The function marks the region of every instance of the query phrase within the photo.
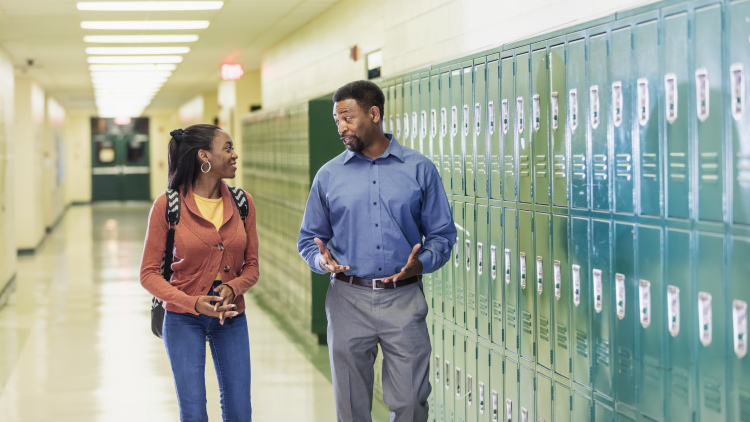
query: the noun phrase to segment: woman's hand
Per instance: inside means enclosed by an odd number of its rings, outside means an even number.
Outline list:
[[[199,313],[212,317],[218,317],[223,326],[223,317],[233,317],[239,314],[234,310],[237,306],[231,303],[225,305],[223,301],[225,301],[225,297],[220,294],[220,296],[199,296],[195,306],[195,311]],[[234,295],[232,292],[232,302],[234,299]]]
[[[234,304],[235,298],[235,294],[231,287],[225,284],[221,284],[213,289],[219,296],[223,298],[222,304],[216,303],[214,305],[214,310],[219,312],[220,323],[223,325],[225,317],[232,318],[239,314],[236,312],[222,312],[218,310],[221,308],[226,308],[227,306],[231,306],[230,310],[234,311],[233,310],[237,307]]]

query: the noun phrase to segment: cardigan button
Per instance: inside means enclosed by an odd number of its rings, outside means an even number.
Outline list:
[[[224,271],[227,272],[231,271],[230,270],[230,265],[229,267],[228,265],[224,267]]]
[[[224,250],[224,246],[223,243],[219,243],[218,246],[218,250],[222,251]]]

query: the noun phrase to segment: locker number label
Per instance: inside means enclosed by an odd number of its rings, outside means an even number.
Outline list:
[[[598,85],[590,86],[590,115],[591,125],[594,130],[599,127],[600,118],[599,89]]]
[[[696,70],[695,76],[696,82],[696,95],[697,116],[700,121],[703,122],[709,117],[709,88],[708,71],[704,68],[700,69]]]
[[[493,135],[495,130],[495,120],[494,107],[494,103],[495,102],[491,101],[488,104],[488,123],[490,135]]]
[[[523,133],[524,129],[524,101],[523,97],[518,97],[517,100],[517,123],[518,131],[519,133]]]
[[[497,261],[496,250],[496,246],[492,245],[490,249],[491,269],[491,276],[492,280],[496,280],[497,276]]]
[[[539,255],[536,260],[537,284],[537,290],[540,295],[543,293],[543,258]]]
[[[638,111],[639,123],[641,126],[645,126],[649,119],[649,99],[648,80],[645,78],[639,78],[637,81],[637,91]]]
[[[525,289],[526,285],[526,255],[523,251],[519,253],[520,265],[520,284],[522,289]]]
[[[554,283],[555,298],[558,300],[561,298],[561,265],[559,260],[555,260],[553,263]]]
[[[442,107],[441,112],[441,137],[445,137],[447,134],[447,116],[446,109]]]
[[[503,99],[501,107],[502,107],[502,116],[503,134],[507,134],[507,133],[509,129],[509,104],[507,99]]]
[[[469,106],[464,104],[463,109],[463,134],[464,136],[468,136],[470,128],[469,119],[470,121]]]
[[[675,337],[679,334],[680,328],[680,291],[678,287],[670,285],[667,288],[667,301],[668,309],[667,307],[668,326],[670,334]]]
[[[709,346],[712,341],[712,296],[705,292],[699,292],[698,299],[699,334],[700,341],[703,346]]]
[[[598,269],[593,269],[593,279],[594,301],[594,308],[597,313],[601,313],[602,309],[602,296],[603,292],[602,279],[602,271]]]
[[[617,273],[615,276],[616,292],[616,314],[619,320],[624,319],[625,315],[626,298],[625,279],[625,275]]]
[[[615,127],[619,127],[622,123],[623,119],[623,102],[622,81],[617,81],[612,83],[612,112],[613,122]]]
[[[483,245],[480,241],[477,244],[477,272],[480,277],[483,273]]]
[[[571,89],[569,92],[570,121],[571,130],[575,131],[578,125],[578,108],[577,93],[577,89]]]
[[[650,324],[651,320],[651,294],[650,290],[651,286],[650,282],[646,280],[639,280],[639,299],[640,319],[642,327],[647,329]]]
[[[538,93],[532,97],[533,127],[534,132],[538,132],[540,128],[541,118],[540,101],[540,97]]]
[[[510,284],[511,278],[511,250],[509,249],[505,249],[505,280],[506,284]]]
[[[675,73],[669,73],[665,75],[665,95],[666,99],[665,104],[666,109],[665,109],[667,121],[671,124],[676,121],[678,114],[678,109],[677,107],[678,101],[677,78]]]
[[[746,355],[747,351],[747,302],[740,300],[734,300],[732,310],[733,315],[734,337],[734,351],[738,358],[741,359]]]
[[[451,111],[452,115],[451,114],[452,121],[451,119],[452,129],[452,136],[454,137],[457,135],[458,131],[458,122],[457,107],[453,106]]]
[[[732,106],[731,106],[733,118],[738,121],[741,119],[744,109],[744,96],[745,91],[744,76],[744,68],[742,63],[735,63],[730,68],[730,85]]]
[[[580,305],[581,293],[580,266],[576,264],[572,265],[573,292],[573,302],[576,307]]]
[[[559,107],[558,92],[551,92],[551,103],[552,125],[552,129],[556,131],[559,125]]]
[[[481,133],[481,104],[476,102],[475,107],[475,130],[477,136]]]

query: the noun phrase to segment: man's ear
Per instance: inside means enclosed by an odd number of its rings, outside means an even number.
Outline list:
[[[369,113],[374,123],[377,124],[382,120],[380,113],[380,109],[376,106],[372,106],[369,111]]]

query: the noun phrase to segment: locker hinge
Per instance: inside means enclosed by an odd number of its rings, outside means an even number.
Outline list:
[[[516,349],[519,349],[520,347],[520,338],[517,334],[516,341]]]
[[[477,215],[477,211],[475,207],[474,212],[474,219],[476,222]]]
[[[453,181],[451,177],[450,182],[450,187],[452,191],[453,188]]]
[[[475,192],[477,187],[476,185],[476,181],[475,179],[473,183],[474,189]]]
[[[585,46],[584,47],[584,57],[585,61],[588,61],[589,50],[590,49]]]
[[[466,354],[467,350],[467,346],[465,341],[464,343],[464,354]]]
[[[475,329],[478,330],[478,320],[479,319],[475,318]]]
[[[486,188],[485,186],[486,192],[488,192],[489,194],[490,190],[490,183],[489,178],[486,182]]]
[[[528,61],[528,67],[530,70],[531,66],[531,56],[529,56]]]
[[[465,213],[465,208],[462,208],[462,217],[465,221],[466,216]]]
[[[455,335],[453,335],[452,338],[452,346],[456,347],[455,346]]]
[[[444,331],[441,331],[441,335],[443,342],[445,339],[445,335]]]
[[[516,73],[516,63],[514,60],[513,65],[513,74],[515,77]]]
[[[531,220],[531,231],[534,232],[535,230],[535,219],[533,214],[532,213]]]
[[[573,358],[569,359],[569,373],[572,373],[572,359]]]
[[[530,196],[533,197],[534,197],[534,186],[532,183],[530,186]]]
[[[573,408],[573,401],[572,394],[569,398],[570,405],[570,409],[572,412]]]
[[[478,360],[478,348],[476,348],[475,351],[475,355],[476,355],[475,359]]]
[[[564,64],[567,65],[567,50],[564,50]]]
[[[501,365],[502,367],[502,373],[505,374],[505,367],[506,365],[504,360],[503,360]]]
[[[488,211],[486,214],[487,224],[491,223],[490,222],[490,215]],[[489,192],[489,189],[488,190]]]
[[[608,38],[606,41],[606,49],[607,55],[609,58],[610,52],[610,41]]]
[[[490,353],[488,357],[488,363],[491,368],[492,362],[491,364],[492,357],[491,359],[492,354]]]
[[[634,35],[632,31],[631,34],[631,50],[634,50]]]
[[[519,189],[518,183],[516,180],[514,183],[514,194],[517,198],[518,197],[518,193]]]
[[[550,352],[550,362],[553,366],[554,362],[554,353],[552,349]]]
[[[517,369],[517,382],[521,383],[520,382],[520,369]]]
[[[536,342],[534,342],[532,346],[532,356],[536,357]]]
[[[503,193],[503,183],[501,180],[499,183],[499,194],[502,195]]]
[[[555,392],[554,387],[551,386],[551,400],[554,401],[555,397],[554,399],[554,394]]]
[[[519,218],[517,213],[516,212],[515,219],[515,228],[518,229],[519,225]]]
[[[502,336],[501,334],[502,342],[505,343],[505,331],[503,327],[502,332]]]

